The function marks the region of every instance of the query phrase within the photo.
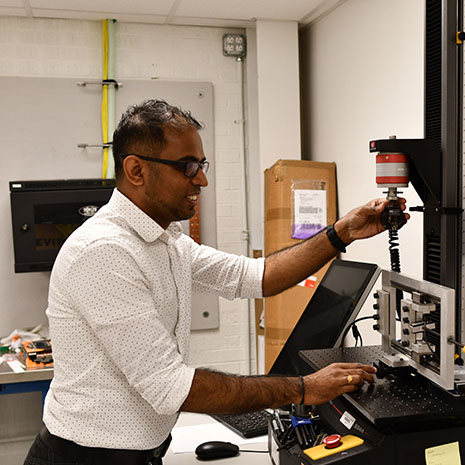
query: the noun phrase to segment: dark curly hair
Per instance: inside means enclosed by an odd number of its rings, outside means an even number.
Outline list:
[[[169,104],[163,100],[150,99],[136,105],[131,106],[124,112],[114,133],[112,147],[115,164],[115,173],[117,178],[123,173],[122,155],[133,152],[137,152],[139,146],[148,147],[155,153],[159,153],[163,148],[166,142],[164,134],[164,128],[167,127],[181,133],[191,126],[198,130],[203,126],[188,112]]]

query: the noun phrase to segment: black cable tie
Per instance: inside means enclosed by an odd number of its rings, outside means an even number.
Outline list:
[[[117,90],[119,88],[119,84],[116,80],[112,79],[106,79],[102,80],[102,85],[114,85]]]

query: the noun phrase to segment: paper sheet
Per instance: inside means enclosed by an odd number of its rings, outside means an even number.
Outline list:
[[[212,441],[225,441],[238,445],[258,443],[262,443],[267,441],[267,436],[262,436],[249,439],[245,439],[236,434],[220,423],[212,423],[192,426],[176,427],[172,430],[172,441],[169,449],[174,453],[194,452],[197,446],[205,442]]]
[[[326,190],[294,189],[294,214],[292,224],[292,237],[298,239],[305,239],[311,237],[316,234],[327,226],[327,205]]]
[[[426,465],[461,465],[459,446],[459,442],[455,442],[431,448],[425,450]]]
[[[25,370],[25,368],[23,364],[21,364],[18,360],[15,360],[11,361],[7,361],[7,363],[13,371],[13,372],[18,373],[24,372]]]

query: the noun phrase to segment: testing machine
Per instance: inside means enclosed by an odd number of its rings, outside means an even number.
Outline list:
[[[390,202],[383,215],[383,224],[389,232],[389,249],[391,257],[391,270],[382,272],[382,287],[375,291],[374,322],[373,329],[381,333],[382,345],[374,347],[338,348],[301,351],[300,356],[315,370],[337,361],[354,361],[377,365],[379,378],[374,386],[368,386],[316,408],[312,415],[318,415],[318,430],[361,438],[362,443],[339,450],[327,447],[322,455],[312,455],[297,444],[279,449],[279,462],[288,465],[341,463],[348,465],[363,463],[425,465],[425,449],[449,443],[458,442],[462,460],[465,464],[465,370],[464,366],[465,324],[465,262],[462,255],[465,236],[462,205],[465,194],[463,178],[464,128],[463,120],[464,94],[463,0],[426,0],[425,45],[425,100],[424,139],[398,139],[394,137],[370,141],[369,150],[376,155],[376,183],[385,191]],[[398,231],[406,220],[398,204],[398,189],[408,186],[410,181],[424,204],[409,209],[423,215],[423,280],[401,274]]]

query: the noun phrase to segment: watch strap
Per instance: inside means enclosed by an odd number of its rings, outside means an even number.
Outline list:
[[[346,251],[346,246],[339,236],[337,234],[334,228],[334,224],[330,225],[326,228],[326,233],[329,240],[334,247],[339,251],[345,253]]]

